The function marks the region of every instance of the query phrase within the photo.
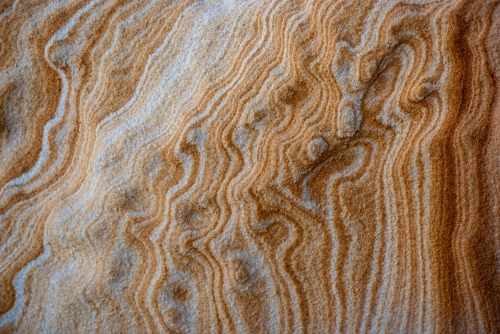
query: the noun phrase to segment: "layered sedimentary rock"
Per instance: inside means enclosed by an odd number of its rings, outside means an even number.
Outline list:
[[[0,332],[39,333],[202,333],[500,333],[500,2],[484,0],[458,1],[299,1],[230,0],[182,1],[87,1],[5,0],[0,6]]]

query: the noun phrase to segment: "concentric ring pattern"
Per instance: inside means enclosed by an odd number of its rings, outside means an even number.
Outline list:
[[[0,333],[500,333],[500,2],[487,0],[321,0],[121,0],[91,1],[3,0],[0,7]]]

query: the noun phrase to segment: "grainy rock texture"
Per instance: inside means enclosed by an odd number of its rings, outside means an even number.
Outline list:
[[[485,0],[400,1],[296,0],[149,0],[145,1],[1,0],[0,9],[0,333],[500,333],[500,2]]]

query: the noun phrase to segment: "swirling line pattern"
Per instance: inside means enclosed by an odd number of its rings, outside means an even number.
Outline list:
[[[500,333],[500,14],[499,0],[399,1],[206,0],[88,1],[5,0],[0,5],[0,326],[4,333],[130,333],[199,332],[230,333]]]

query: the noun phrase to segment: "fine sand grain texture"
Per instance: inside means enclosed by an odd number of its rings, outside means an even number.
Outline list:
[[[500,333],[500,0],[136,0],[0,0],[0,333],[496,333]]]

